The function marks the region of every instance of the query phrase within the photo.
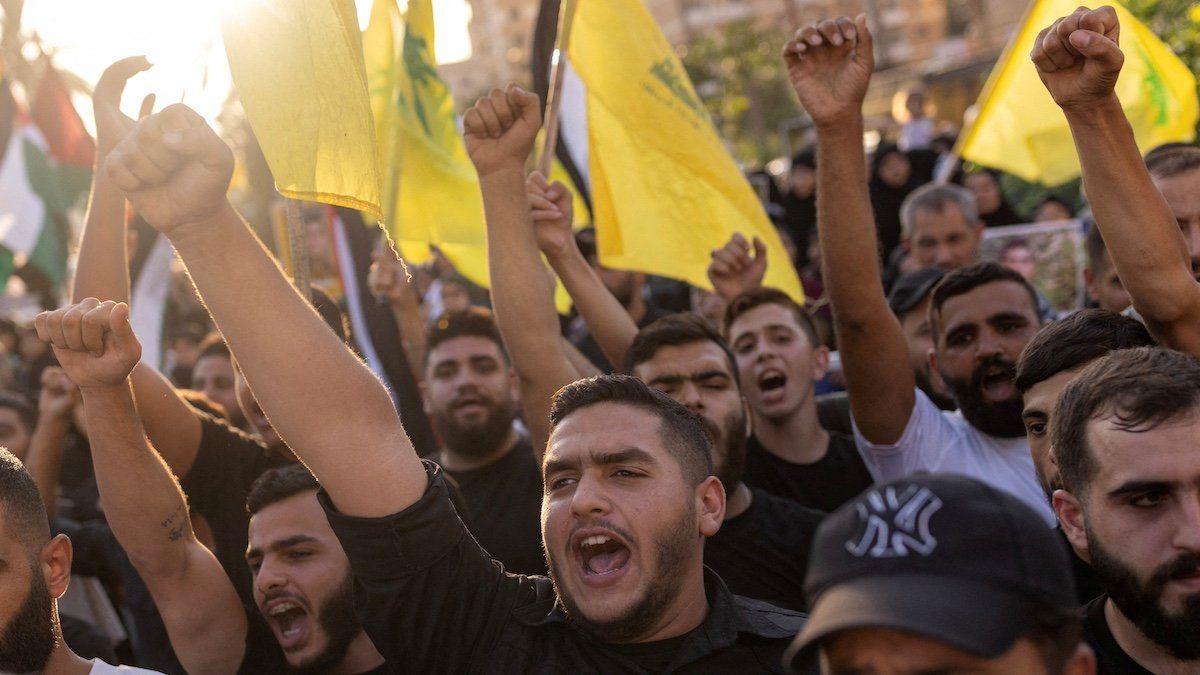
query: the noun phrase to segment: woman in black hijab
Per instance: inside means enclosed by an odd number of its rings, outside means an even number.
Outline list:
[[[899,245],[901,232],[900,211],[904,199],[920,185],[914,180],[911,162],[907,156],[894,144],[887,143],[879,145],[872,159],[869,188],[876,224],[881,256],[883,260],[888,260],[893,250]]]

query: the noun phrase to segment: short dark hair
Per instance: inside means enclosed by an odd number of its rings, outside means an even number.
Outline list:
[[[41,549],[50,538],[50,530],[46,510],[36,484],[20,460],[7,449],[0,448],[0,515],[4,520],[5,527],[21,544],[30,560],[34,560]]]
[[[1064,486],[1075,495],[1084,498],[1087,485],[1096,469],[1088,443],[1088,423],[1101,418],[1112,418],[1115,425],[1125,431],[1137,433],[1152,430],[1163,423],[1193,413],[1200,405],[1200,361],[1189,355],[1159,347],[1141,347],[1112,352],[1089,365],[1061,394],[1052,423],[1051,437]]]
[[[656,415],[660,421],[660,437],[665,446],[680,465],[684,479],[695,486],[713,474],[712,446],[699,415],[662,393],[652,389],[636,378],[626,375],[603,375],[577,381],[562,388],[552,398],[550,416],[552,427],[557,427],[571,414],[581,409],[603,403],[615,403],[634,407]]]
[[[1154,180],[1166,179],[1200,169],[1200,147],[1189,144],[1170,144],[1172,145],[1157,148],[1148,153],[1145,158],[1146,167]]]
[[[224,357],[230,359],[232,355],[223,337],[219,332],[213,331],[206,335],[199,347],[199,353],[197,357],[197,361],[204,358],[212,356]]]
[[[1036,334],[1025,347],[1018,361],[1015,384],[1023,394],[1035,385],[1063,372],[1076,369],[1115,350],[1155,345],[1154,341],[1145,326],[1135,319],[1102,309],[1086,309],[1074,313],[1047,326]]]
[[[631,374],[636,367],[652,359],[661,348],[671,346],[681,346],[701,342],[711,342],[720,348],[727,358],[734,382],[738,382],[739,373],[735,357],[727,342],[711,323],[699,314],[689,312],[673,314],[663,317],[639,330],[626,353],[624,371]]]
[[[461,312],[444,312],[426,331],[426,365],[428,365],[429,355],[441,344],[460,337],[479,337],[487,339],[495,343],[504,359],[509,360],[503,341],[494,321],[492,311],[478,307],[471,307]]]
[[[304,464],[294,463],[267,470],[254,481],[247,495],[246,507],[249,514],[254,515],[266,507],[303,492],[319,490],[320,485]]]
[[[723,322],[723,329],[728,339],[730,327],[740,316],[760,306],[771,304],[782,306],[791,312],[797,323],[808,338],[811,346],[815,348],[821,345],[815,325],[803,306],[802,306],[781,290],[767,287],[760,287],[745,292],[735,297],[728,305],[725,312]]]
[[[1003,282],[1013,282],[1025,289],[1029,296],[1034,315],[1040,316],[1036,291],[1019,273],[995,262],[986,261],[973,264],[948,273],[933,290],[930,311],[931,324],[934,328],[935,344],[940,330],[940,316],[942,307],[948,300],[990,283]]]
[[[1107,247],[1099,228],[1093,221],[1085,237],[1085,248],[1088,261],[1088,267],[1094,272],[1112,263],[1106,259]]]
[[[5,408],[13,410],[18,416],[22,423],[26,427],[26,431],[31,433],[36,426],[38,415],[37,409],[26,396],[14,391],[0,391],[0,409]]]

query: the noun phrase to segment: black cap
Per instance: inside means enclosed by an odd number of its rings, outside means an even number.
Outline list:
[[[856,628],[886,628],[919,635],[984,658],[994,658],[1009,650],[1033,625],[1032,620],[1048,606],[1070,614],[1078,609],[1069,557],[1057,534],[1029,506],[1007,493],[970,478],[953,475],[919,475],[873,487],[829,516],[818,529],[804,589],[812,602],[810,618],[789,649],[784,661],[798,667],[815,663],[818,644],[840,632]]]
[[[940,268],[932,267],[919,270],[903,275],[895,281],[888,296],[888,303],[891,310],[897,317],[901,317],[919,305],[929,294],[937,283],[946,275]]]

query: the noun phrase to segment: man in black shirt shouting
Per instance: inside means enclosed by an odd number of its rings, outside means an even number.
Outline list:
[[[360,619],[386,660],[415,671],[559,671],[566,668],[638,672],[666,663],[673,669],[778,669],[782,650],[803,621],[800,615],[732,597],[717,577],[706,577],[702,565],[703,537],[717,531],[726,497],[710,466],[694,458],[711,450],[701,424],[683,407],[628,380],[603,380],[582,385],[575,398],[610,389],[620,390],[609,401],[567,406],[561,395],[544,470],[543,535],[557,585],[544,578],[505,575],[469,535],[450,505],[440,470],[419,460],[383,385],[328,329],[291,285],[225,198],[233,163],[230,151],[194,112],[178,104],[143,120],[109,159],[105,169],[147,221],[171,239],[275,429],[322,483],[320,498],[352,565]],[[465,116],[467,146],[479,172],[489,213],[511,199],[526,203],[524,165],[540,124],[537,97],[514,87],[493,91]],[[264,321],[263,307],[270,307],[273,321]],[[280,340],[278,326],[287,326],[288,335]]]

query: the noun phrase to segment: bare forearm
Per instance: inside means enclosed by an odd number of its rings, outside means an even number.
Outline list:
[[[382,516],[397,512],[415,502],[425,490],[426,474],[406,436],[386,388],[330,330],[313,308],[302,298],[231,206],[226,203],[209,221],[182,226],[172,235],[173,242],[263,409],[283,439],[313,471],[340,510],[351,515]]]
[[[638,327],[626,310],[608,290],[578,250],[574,249],[571,253],[549,258],[551,265],[560,278],[593,337],[605,356],[616,368],[621,368],[628,350],[638,331]]]
[[[820,130],[818,134],[817,214],[825,282],[834,316],[845,376],[855,417],[867,438],[874,442],[893,443],[902,432],[913,405],[915,378],[908,366],[905,341],[900,326],[887,305],[879,273],[876,236],[862,153],[862,120],[860,116]]]
[[[419,305],[413,299],[390,303],[390,308],[400,332],[401,342],[407,359],[414,375],[420,381],[423,370],[427,345],[425,333],[425,318]]]
[[[39,490],[49,519],[53,519],[56,514],[58,480],[59,480],[63,447],[69,428],[69,420],[43,415],[35,428],[30,441],[29,451],[25,463]]]
[[[99,159],[93,177],[92,189],[81,239],[77,266],[71,296],[73,302],[88,297],[127,303],[131,294],[126,249],[126,230],[124,220],[125,200],[102,168],[103,160]]]
[[[1173,214],[1151,179],[1136,144],[1132,130],[1116,97],[1112,96],[1104,105],[1066,112],[1081,162],[1084,185],[1096,220],[1116,268],[1138,311],[1150,322],[1168,324],[1181,319],[1187,307],[1195,307],[1200,290],[1192,276],[1186,247]]]

